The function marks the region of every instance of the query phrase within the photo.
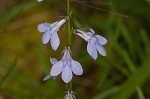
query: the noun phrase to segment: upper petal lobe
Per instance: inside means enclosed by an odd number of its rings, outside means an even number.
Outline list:
[[[105,45],[107,43],[107,39],[106,39],[103,37],[99,35],[96,35],[97,40],[101,45]]]
[[[49,26],[49,24],[47,23],[41,23],[43,24],[39,24],[37,28],[39,32],[45,32]]]

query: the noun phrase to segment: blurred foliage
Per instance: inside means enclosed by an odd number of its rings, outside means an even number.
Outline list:
[[[73,35],[72,48],[73,58],[81,63],[85,72],[82,77],[74,76],[73,79],[73,90],[77,98],[78,99],[150,99],[150,65],[149,67],[150,61],[150,15],[149,11],[150,7],[150,0],[127,0],[123,1],[119,0],[71,0],[72,13],[72,25],[75,28],[91,27],[95,29],[96,33],[108,38],[108,43],[105,47],[107,51],[107,57],[98,56],[100,57],[95,61],[89,56],[86,50],[86,42],[76,35]],[[61,51],[67,43],[66,34],[67,36],[66,30],[61,29],[59,33],[61,44],[59,48],[56,52],[52,50],[49,44],[45,45],[41,45],[41,35],[37,30],[37,24],[44,22],[52,22],[61,19],[57,16],[66,16],[66,0],[46,0],[40,3],[36,2],[36,0],[32,1],[20,0],[1,0],[0,7],[1,5],[0,14],[0,37],[1,41],[0,46],[0,99],[61,99],[65,96],[66,86],[59,76],[55,81],[51,79],[42,83],[42,78],[48,74],[52,65],[49,63],[49,57],[55,57],[59,59],[61,58]]]

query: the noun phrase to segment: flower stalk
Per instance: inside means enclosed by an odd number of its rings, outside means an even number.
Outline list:
[[[71,45],[71,33],[70,29],[71,31],[70,18],[70,0],[67,0],[67,13],[68,21],[67,19],[68,25],[67,24],[68,32],[68,43],[70,47]],[[72,80],[71,80],[68,85],[70,91],[71,89],[72,91]]]
[[[71,31],[70,18],[70,0],[67,0],[67,13],[68,21],[67,19],[68,25],[67,24],[68,31],[68,43],[70,47],[71,45]]]

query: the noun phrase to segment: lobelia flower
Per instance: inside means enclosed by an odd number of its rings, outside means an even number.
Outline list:
[[[105,45],[107,42],[107,40],[103,37],[99,35],[94,35],[95,33],[93,29],[90,29],[90,32],[85,32],[81,30],[77,29],[77,32],[80,32],[76,34],[78,35],[84,39],[84,40],[88,42],[87,47],[87,51],[94,60],[96,60],[98,55],[97,54],[97,50],[102,56],[106,56],[106,52],[103,46],[101,45]]]
[[[69,90],[65,96],[65,99],[74,99],[75,95],[74,97],[72,90],[71,93]]]
[[[57,50],[58,46],[59,48],[60,40],[57,33],[59,29],[66,21],[66,19],[61,19],[63,20],[57,21],[55,22],[51,24],[52,23],[43,23],[39,24],[37,28],[39,32],[43,32],[44,33],[42,37],[42,42],[43,44],[47,44],[49,41],[50,39],[51,46],[53,50]]]
[[[71,55],[70,54],[70,47],[65,47],[64,52],[64,54],[61,60],[53,64],[52,68],[49,75],[53,76],[51,77],[55,77],[57,76],[62,72],[61,76],[63,81],[66,83],[70,82],[70,80],[71,80],[73,76],[72,72],[76,75],[81,75],[83,74],[83,70],[81,64],[78,62],[72,59]]]

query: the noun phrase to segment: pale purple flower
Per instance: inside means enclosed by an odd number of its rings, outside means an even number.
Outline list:
[[[45,77],[44,77],[43,81],[45,81],[51,78],[56,79],[56,76],[52,76],[50,73]],[[55,58],[50,58],[51,65],[52,64],[54,64],[58,62],[59,61]]]
[[[63,20],[57,21],[55,22],[51,24],[52,23],[42,23],[37,26],[39,27],[37,27],[39,32],[43,32],[44,33],[42,37],[42,43],[45,44],[47,44],[50,40],[51,45],[53,50],[57,50],[58,46],[59,48],[60,40],[57,33],[59,29],[66,21],[66,19],[61,19]]]
[[[38,2],[42,2],[44,0],[37,0]]]
[[[98,55],[97,54],[97,50],[102,56],[106,56],[106,52],[103,46],[101,45],[105,45],[107,42],[107,40],[103,37],[99,35],[94,35],[95,33],[93,29],[90,29],[90,32],[85,32],[81,30],[77,29],[77,33],[78,31],[77,35],[78,35],[84,39],[84,40],[88,42],[87,47],[87,51],[90,55],[92,58],[96,60]]]
[[[65,99],[74,99],[76,97],[74,96],[72,91],[68,91],[66,95],[65,94]]]
[[[72,59],[71,55],[70,54],[70,47],[65,47],[64,52],[64,54],[61,60],[53,64],[50,74],[52,76],[57,76],[62,72],[61,76],[63,81],[66,83],[70,82],[70,80],[71,80],[73,76],[72,72],[76,75],[81,75],[83,74],[83,70],[81,64],[78,62]]]

